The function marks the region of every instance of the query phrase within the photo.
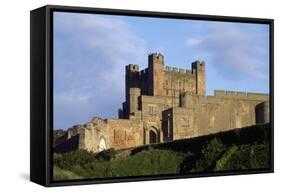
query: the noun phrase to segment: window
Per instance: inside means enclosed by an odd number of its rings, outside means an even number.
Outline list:
[[[166,95],[169,95],[169,91],[170,90],[166,89]]]
[[[148,111],[149,115],[156,115],[156,106],[154,105],[148,105]]]

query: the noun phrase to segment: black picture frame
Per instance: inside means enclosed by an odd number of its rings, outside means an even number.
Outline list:
[[[78,7],[50,5],[49,5],[30,11],[30,66],[31,78],[30,83],[31,87],[30,94],[30,124],[30,179],[31,181],[44,186],[54,186],[75,185],[105,183],[120,182],[142,181],[186,178],[233,175],[261,173],[273,173],[274,171],[274,91],[274,72],[274,19],[253,18],[205,15],[159,12],[140,11],[132,10],[108,9],[100,8]],[[249,171],[241,171],[237,172],[233,171],[225,172],[200,173],[184,175],[171,175],[151,176],[97,179],[58,181],[52,181],[52,148],[53,96],[53,11],[104,14],[130,16],[166,18],[190,19],[195,20],[218,21],[224,21],[246,23],[250,23],[269,24],[270,28],[270,70],[270,135],[271,139],[270,146],[270,152],[271,165],[270,169]]]

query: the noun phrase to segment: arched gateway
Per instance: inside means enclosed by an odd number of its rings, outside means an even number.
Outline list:
[[[104,138],[105,137],[101,137],[101,138],[98,145],[98,150],[101,151],[105,150],[107,147],[106,146],[106,142]]]
[[[160,142],[159,132],[158,132],[157,128],[153,127],[148,127],[150,128],[146,128],[145,131],[145,144],[149,144],[158,143]]]
[[[150,130],[149,133],[149,142],[150,144],[157,143],[157,134],[154,130]]]

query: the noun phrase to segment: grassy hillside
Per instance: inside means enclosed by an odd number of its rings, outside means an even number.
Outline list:
[[[95,154],[82,150],[78,150],[62,154],[54,154],[54,180],[60,180],[88,178],[99,178],[133,176],[155,175],[168,174],[183,174],[208,172],[250,170],[270,168],[270,143],[267,136],[260,136],[261,131],[255,139],[246,139],[244,133],[252,138],[253,134],[258,130],[252,129],[250,132],[246,131],[236,134],[240,140],[233,136],[229,136],[230,132],[217,134],[206,137],[201,137],[191,140],[176,141],[169,143],[146,146],[139,148],[131,149],[131,155],[127,156],[120,155],[121,151],[116,151],[112,149]],[[264,135],[268,135],[269,128],[265,126],[261,127],[265,130]],[[178,146],[181,142],[181,147]]]
[[[190,154],[176,153],[171,151],[165,150],[155,149],[151,148],[151,149],[144,151],[132,156],[123,158],[114,158],[114,155],[109,159],[106,157],[102,159],[97,158],[97,156],[92,154],[85,151],[79,150],[61,155],[55,154],[54,159],[55,170],[54,171],[54,179],[59,180],[63,179],[63,174],[59,174],[59,169],[70,172],[77,176],[78,175],[83,178],[97,178],[114,177],[135,176],[148,175],[171,174],[176,174],[180,172],[180,166],[184,159],[188,157]],[[106,151],[103,156],[108,156]],[[61,177],[56,177],[59,175]],[[68,177],[64,179],[69,179]]]

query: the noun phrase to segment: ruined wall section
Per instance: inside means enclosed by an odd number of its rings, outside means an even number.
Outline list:
[[[67,130],[67,139],[69,139],[74,136],[79,134],[80,131],[83,127],[83,125],[75,125],[73,126]]]
[[[121,119],[110,119],[102,120],[104,119],[94,118],[91,122],[87,123],[85,127],[81,130],[80,135],[80,139],[79,148],[94,152],[97,152],[105,149],[103,147],[104,145],[106,149],[111,148],[119,149],[122,148],[127,148],[139,146],[144,144],[143,141],[143,126],[142,122],[138,121]],[[102,146],[100,142],[105,142]]]

